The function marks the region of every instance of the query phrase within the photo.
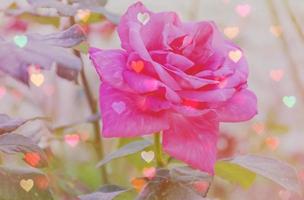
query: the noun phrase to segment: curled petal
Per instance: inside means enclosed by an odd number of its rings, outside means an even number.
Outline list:
[[[95,48],[90,48],[89,52],[90,56],[90,58],[92,61],[99,76],[102,81],[116,88],[121,88],[119,89],[125,88],[125,86],[122,74],[125,69],[126,63],[126,58],[127,56],[125,52],[121,50],[103,50]]]
[[[158,90],[162,90],[164,89],[166,99],[173,102],[180,102],[181,100],[178,94],[173,90],[161,82],[155,79],[148,76],[135,73],[135,72],[126,71],[123,73],[125,81],[131,89],[132,89],[137,93],[139,93],[158,92],[158,96],[162,96],[162,92]]]
[[[131,5],[125,15],[122,16],[118,28],[118,32],[122,43],[122,47],[129,52],[134,50],[134,46],[132,43],[140,38],[147,50],[162,49],[163,45],[163,37],[162,33],[165,26],[169,24],[181,24],[181,23],[178,17],[175,12],[170,12],[154,13],[150,11],[140,2]],[[136,40],[132,40],[132,31],[136,31],[139,37],[135,38]]]
[[[187,70],[189,68],[195,64],[190,60],[184,56],[170,52],[167,55],[166,61],[168,64],[173,66],[183,71]]]
[[[226,102],[217,107],[216,111],[218,115],[220,121],[225,122],[237,122],[246,121],[250,119],[257,114],[257,99],[255,95],[250,91],[246,89],[244,89],[234,94],[233,97]]]
[[[178,69],[174,67],[165,67],[165,69],[171,73],[171,74],[178,82],[183,89],[197,89],[203,87],[207,85],[214,85],[218,83],[219,83],[219,81],[207,79],[202,78],[190,75],[189,75]]]
[[[225,88],[221,89],[212,90],[200,91],[184,91],[178,92],[179,95],[184,98],[195,101],[204,102],[222,102],[227,100],[231,98],[233,95],[235,91],[235,89],[234,88],[230,88],[228,89]]]

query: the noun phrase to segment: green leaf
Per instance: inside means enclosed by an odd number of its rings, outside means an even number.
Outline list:
[[[243,156],[238,156],[229,160],[223,161],[218,161],[215,167],[216,175],[221,177],[232,182],[236,182],[246,188],[250,186],[254,180],[256,175],[260,175],[276,183],[289,190],[300,193],[300,186],[298,177],[296,172],[294,168],[288,164],[279,160],[267,157],[254,155],[241,155]]]
[[[74,47],[74,49],[81,52],[81,53],[88,54],[89,48],[89,44],[87,42],[83,42],[78,45]]]
[[[142,140],[140,141],[136,141],[128,144],[124,146],[116,151],[112,153],[107,155],[104,159],[97,164],[97,167],[100,167],[109,162],[115,159],[123,157],[129,155],[133,154],[142,150],[152,145],[152,142],[151,142],[147,140]]]
[[[290,128],[286,125],[273,122],[271,122],[267,124],[268,129],[276,133],[277,134],[283,134],[288,133],[289,129]]]
[[[256,174],[252,172],[247,169],[236,164],[225,161],[218,161],[215,166],[215,174],[220,177],[233,183],[239,184],[240,185],[245,188],[249,188],[253,183],[256,177]]]
[[[251,155],[243,155],[245,156],[240,156],[236,157],[230,161],[230,162],[238,165],[247,169],[268,179],[280,185],[288,190],[290,190],[295,192],[302,193],[299,191],[301,191],[298,177],[296,172],[294,168],[287,163],[271,158],[263,156]]]
[[[277,112],[273,111],[271,111],[267,114],[266,129],[276,134],[284,134],[288,133],[289,129],[288,125],[284,124],[283,124],[277,119],[278,117]]]
[[[123,160],[128,163],[132,163],[132,167],[133,165],[140,173],[144,168],[151,167],[155,166],[154,160],[153,162],[148,163],[142,159],[141,155],[141,151],[139,151],[135,153],[126,157],[127,158]],[[119,141],[118,146],[119,148],[129,143],[141,140],[143,139],[140,137],[136,137],[134,138],[120,138]],[[154,150],[154,148],[152,145],[144,149],[146,151]],[[114,165],[117,163],[113,162]],[[121,170],[120,167],[119,170]]]
[[[58,28],[60,24],[60,18],[58,17],[54,17],[44,16],[34,15],[30,13],[24,13],[17,17],[19,17],[19,18],[24,20],[41,24],[52,25]]]
[[[78,164],[75,169],[76,173],[76,178],[80,178],[78,179],[80,180],[92,189],[97,189],[100,185],[101,184],[100,181],[99,176],[100,178],[100,170],[95,167],[94,164],[90,163],[86,163],[82,164]]]
[[[96,23],[102,21],[103,21],[104,17],[104,16],[101,15],[96,13],[91,13],[86,23],[83,24],[89,24]]]

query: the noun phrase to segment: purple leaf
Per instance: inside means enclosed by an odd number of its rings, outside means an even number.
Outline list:
[[[77,12],[77,8],[67,4],[61,2],[56,0],[28,0],[29,3],[33,5],[33,6],[37,8],[41,7],[50,8],[55,8],[59,14],[66,16],[72,16]]]
[[[22,152],[23,153],[37,153],[40,155],[40,159],[39,164],[37,167],[42,167],[47,166],[47,160],[46,156],[41,148],[30,139],[21,135],[17,134],[2,134],[4,135],[0,135],[0,151],[4,153],[11,154]]]
[[[137,141],[127,144],[114,152],[109,154],[101,161],[97,164],[97,167],[100,167],[109,162],[115,159],[129,155],[133,154],[142,150],[150,146],[151,146],[152,143],[150,141],[146,140],[139,140],[141,141]]]
[[[73,47],[85,40],[85,34],[79,25],[75,25],[62,32],[47,35],[33,34],[18,36],[19,41],[12,42],[0,41],[0,71],[5,72],[23,83],[28,84],[28,69],[30,65],[37,65],[44,69],[49,69],[54,62],[61,68],[64,73],[58,73],[65,78],[71,79],[71,77],[76,78],[75,74],[80,70],[82,64],[79,58],[66,50],[65,48]],[[71,75],[69,77],[65,74]]]
[[[294,168],[288,164],[281,161],[275,159],[262,156],[252,155],[243,155],[245,156],[240,156],[233,158],[230,162],[241,166],[255,173],[265,177],[284,187],[289,190],[296,192],[300,192],[300,187],[298,177],[296,172]]]
[[[117,186],[111,185],[101,188],[98,192],[96,192],[80,196],[79,195],[80,200],[112,200],[119,195],[127,191],[126,189],[123,189]]]
[[[43,154],[43,151],[30,139],[24,136],[17,134],[4,134],[0,136],[0,151],[10,154],[21,152],[25,153],[28,152],[38,152],[42,154]]]
[[[49,184],[49,181],[45,174],[44,174],[39,170],[32,168],[22,168],[4,167],[0,167],[0,199],[3,200],[30,200],[28,199],[35,200],[33,199],[53,200],[52,194],[49,188],[41,188],[41,187],[37,181],[41,183]],[[32,188],[28,185],[33,183]]]
[[[203,172],[199,170],[193,169],[189,167],[184,166],[182,167],[176,167],[171,169],[170,172],[171,178],[177,181],[184,182],[192,182],[201,181],[203,180],[207,182],[211,182],[212,181],[212,177],[207,173]]]
[[[46,118],[38,117],[37,117],[29,119],[11,118],[8,116],[4,114],[0,114],[0,135],[2,134],[11,132],[15,130],[24,124],[30,121],[41,119],[45,119]]]
[[[80,26],[76,25],[75,25],[65,30],[64,31],[47,35],[31,34],[30,37],[32,37],[39,41],[46,43],[46,44],[61,47],[70,48],[75,46],[79,44],[85,40],[86,39],[84,31],[82,30]]]
[[[164,199],[169,200],[183,200],[187,199],[192,200],[204,200],[210,186],[212,179],[208,174],[192,169],[188,167],[177,167],[170,170],[164,169],[158,169],[156,174],[154,178],[147,183],[143,190],[139,195],[136,200],[160,200]]]
[[[28,2],[29,3],[35,5],[39,4],[43,4],[45,2],[51,3],[52,2],[59,2],[56,0],[27,0]]]
[[[70,2],[75,3],[81,4],[83,5],[100,6],[105,6],[107,2],[107,0],[73,0]],[[59,1],[56,0],[26,0],[31,4],[42,4],[46,2],[48,2],[48,4],[52,2],[52,3],[57,2]]]
[[[111,13],[108,11],[103,7],[106,3],[108,1],[102,0],[75,0],[72,2],[76,4],[71,5],[55,0],[26,0],[36,8],[42,7],[51,8],[55,8],[59,14],[63,16],[67,16],[71,17],[77,15],[78,10],[89,10],[94,13],[100,14],[104,16],[110,21],[115,24],[119,23],[120,18],[118,15]]]

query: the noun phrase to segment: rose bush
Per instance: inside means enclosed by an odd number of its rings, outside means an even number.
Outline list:
[[[121,18],[118,28],[119,35],[123,49],[105,50],[90,48],[90,56],[102,81],[100,88],[100,107],[102,116],[103,128],[102,133],[104,137],[126,137],[139,136],[163,131],[163,149],[170,155],[189,164],[193,167],[213,174],[216,157],[216,145],[220,122],[236,122],[248,120],[257,113],[257,100],[255,95],[247,89],[248,65],[241,49],[229,41],[225,40],[213,22],[206,21],[182,23],[176,13],[172,12],[153,13],[145,8],[143,4],[139,2],[131,6]]]

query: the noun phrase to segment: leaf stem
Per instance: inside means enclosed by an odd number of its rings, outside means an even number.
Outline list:
[[[154,146],[155,150],[156,162],[157,167],[164,167],[165,165],[164,161],[162,157],[163,152],[162,154],[161,138],[161,133],[155,133],[154,136]]]

